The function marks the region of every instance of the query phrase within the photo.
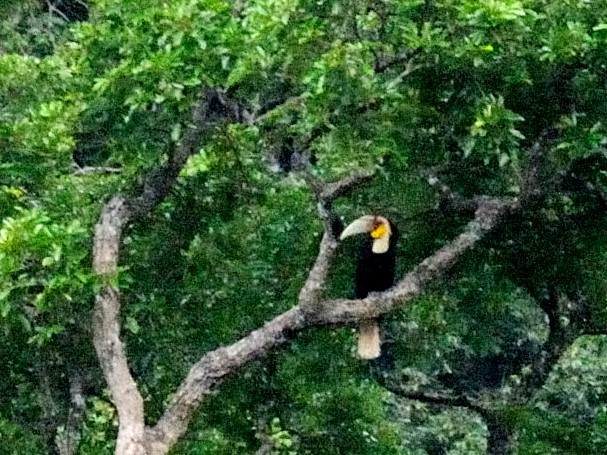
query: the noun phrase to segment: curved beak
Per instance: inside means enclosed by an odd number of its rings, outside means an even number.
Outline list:
[[[350,236],[365,233],[370,233],[373,229],[375,217],[371,215],[365,215],[355,220],[346,227],[340,236],[340,241]]]

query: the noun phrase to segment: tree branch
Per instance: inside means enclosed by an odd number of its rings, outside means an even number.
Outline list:
[[[324,186],[314,179],[313,191],[316,195],[319,216],[323,222],[324,232],[316,260],[299,295],[299,305],[280,315],[235,343],[208,353],[196,364],[192,367],[187,377],[178,389],[165,412],[155,427],[148,430],[154,446],[154,453],[165,453],[186,430],[189,422],[200,403],[212,390],[214,386],[248,362],[261,357],[274,348],[286,342],[297,332],[310,325],[308,315],[318,308],[331,262],[338,245],[332,224],[333,215],[330,208],[332,200],[372,177],[367,173],[361,173]]]
[[[148,431],[153,443],[154,454],[165,453],[185,431],[194,412],[204,398],[211,393],[214,387],[245,364],[266,354],[272,349],[284,343],[297,332],[311,326],[351,322],[380,315],[419,296],[433,280],[440,277],[451,268],[464,253],[470,249],[499,223],[507,212],[517,207],[513,202],[488,199],[478,205],[475,218],[457,238],[420,263],[413,271],[409,273],[392,289],[383,293],[376,293],[363,300],[342,300],[317,301],[323,289],[332,256],[338,244],[331,233],[326,231],[321,242],[319,255],[300,294],[300,303],[233,344],[208,353],[191,369],[187,377],[175,393],[167,409],[155,427]]]
[[[301,305],[306,306],[310,312],[315,312],[321,299],[333,255],[338,245],[337,239],[338,231],[342,229],[337,229],[335,225],[339,225],[338,218],[332,211],[331,207],[334,200],[353,188],[370,179],[373,174],[369,172],[361,172],[332,183],[323,184],[307,172],[306,178],[316,197],[318,214],[323,224],[324,231],[316,260],[310,271],[307,279],[300,292],[298,300]]]
[[[356,300],[339,299],[326,302],[323,306],[323,312],[318,314],[315,322],[319,324],[354,322],[363,319],[375,318],[420,295],[430,283],[452,267],[462,255],[473,247],[480,240],[500,223],[508,213],[520,207],[515,201],[506,201],[490,198],[479,198],[474,220],[467,224],[463,232],[452,241],[421,262],[392,288],[384,293],[371,293],[368,298]]]
[[[62,432],[57,435],[56,440],[57,449],[60,455],[73,455],[77,453],[80,438],[80,434],[85,412],[86,402],[86,396],[84,390],[84,384],[85,380],[84,376],[80,370],[76,368],[70,368],[69,375],[70,406],[65,425]]]
[[[327,184],[323,186],[317,196],[319,201],[326,205],[330,205],[332,201],[350,191],[352,187],[359,186],[372,178],[374,174],[371,172],[360,172],[348,177],[347,177],[338,181]]]
[[[237,115],[225,99],[221,91],[213,89],[209,89],[204,91],[199,101],[194,108],[191,123],[183,138],[170,154],[168,162],[156,171],[151,173],[145,181],[141,195],[129,201],[129,208],[132,212],[132,218],[139,218],[146,215],[159,203],[164,200],[172,189],[181,170],[190,156],[197,152],[201,145],[203,137],[208,136],[217,125],[224,120]]]
[[[318,211],[324,230],[317,258],[300,293],[297,305],[231,345],[207,353],[192,367],[156,425],[151,428],[144,428],[143,401],[128,367],[124,346],[121,341],[119,320],[120,292],[110,281],[116,276],[122,230],[133,220],[145,216],[168,195],[188,157],[197,151],[203,138],[221,121],[242,121],[237,104],[227,99],[222,91],[207,90],[193,112],[193,125],[170,156],[168,162],[145,181],[141,195],[135,198],[116,196],[104,208],[95,231],[93,264],[96,271],[106,282],[96,298],[94,321],[94,344],[117,410],[120,424],[116,453],[134,455],[165,454],[186,430],[193,415],[202,401],[215,387],[245,364],[261,357],[287,341],[298,332],[310,326],[351,323],[364,319],[374,318],[416,298],[435,280],[441,277],[455,265],[459,259],[497,226],[510,213],[521,208],[518,200],[505,200],[488,197],[478,197],[467,203],[474,212],[474,219],[467,224],[461,234],[420,263],[391,289],[382,293],[374,293],[361,300],[342,299],[323,301],[322,294],[331,262],[338,245],[331,202],[371,176],[364,173],[330,184],[312,186],[317,200]]]
[[[122,172],[122,168],[112,167],[97,167],[87,166],[81,167],[77,165],[74,165],[74,170],[73,175],[78,176],[82,175],[99,174],[117,174]]]
[[[510,425],[506,422],[499,411],[491,408],[489,404],[485,404],[480,400],[474,399],[465,395],[457,395],[445,393],[433,392],[420,392],[408,391],[390,384],[381,384],[384,388],[397,396],[408,399],[441,406],[462,407],[478,413],[485,422],[487,429],[487,455],[506,455],[511,453],[511,446],[514,436],[514,432]]]
[[[481,411],[484,412],[484,408],[469,397],[462,395],[456,395],[447,393],[433,392],[408,391],[390,384],[381,384],[384,388],[393,394],[399,397],[431,404],[437,405],[467,408],[477,412]]]
[[[96,296],[93,323],[93,339],[98,358],[118,413],[119,421],[119,430],[116,453],[137,455],[146,453],[144,435],[144,417],[143,400],[129,369],[124,346],[120,338],[120,292],[110,281],[116,277],[121,238],[124,227],[133,219],[144,216],[165,198],[174,185],[181,169],[190,155],[197,151],[205,134],[213,127],[215,122],[209,122],[211,104],[218,94],[213,90],[206,90],[193,110],[192,121],[193,125],[187,130],[181,142],[172,153],[168,162],[146,180],[141,196],[132,199],[121,195],[113,197],[103,208],[100,219],[95,229],[93,252],[93,266],[96,273],[102,277],[105,282],[101,290]]]
[[[393,55],[389,56],[384,56],[377,58],[374,64],[374,71],[377,73],[382,73],[386,71],[396,65],[403,63],[407,65],[411,64],[414,58],[422,52],[423,48],[417,48],[409,51],[399,52]]]
[[[64,21],[69,23],[69,19],[66,14],[65,14],[57,8],[55,6],[50,0],[46,0],[46,4],[49,12],[49,16],[56,15]]]
[[[542,131],[539,136],[537,141],[530,147],[527,154],[528,158],[525,170],[522,176],[521,189],[519,198],[522,204],[529,207],[541,201],[549,194],[555,183],[546,175],[548,170],[548,150],[559,134],[559,129],[553,126],[549,126]]]
[[[465,395],[434,392],[426,392],[408,391],[390,384],[382,384],[383,387],[395,395],[403,398],[441,406],[462,407],[470,410],[479,414],[486,424],[487,430],[487,455],[507,455],[511,453],[512,443],[515,434],[513,429],[503,417],[498,409],[493,409],[490,402],[486,404],[481,400],[472,398]]]

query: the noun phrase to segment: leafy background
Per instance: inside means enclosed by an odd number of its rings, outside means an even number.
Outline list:
[[[143,175],[162,163],[188,127],[189,113],[200,86],[220,87],[248,108],[256,120],[250,125],[232,125],[215,132],[214,139],[187,162],[175,192],[148,219],[128,230],[118,282],[124,297],[123,323],[130,364],[145,399],[148,423],[154,422],[190,366],[205,352],[236,340],[293,305],[316,252],[320,229],[309,190],[293,168],[306,163],[318,177],[331,180],[363,168],[377,171],[375,180],[339,203],[337,209],[346,221],[365,213],[386,213],[401,229],[398,272],[402,274],[461,230],[466,218],[437,210],[438,198],[427,177],[436,175],[461,195],[519,196],[531,146],[549,126],[560,129],[542,178],[549,191],[546,203],[521,215],[464,259],[454,272],[425,295],[383,321],[393,358],[389,373],[411,390],[452,390],[477,396],[489,392],[501,397],[501,414],[518,433],[517,454],[601,453],[607,438],[605,310],[606,242],[603,201],[583,191],[589,184],[597,195],[605,192],[605,145],[607,4],[603,1],[477,0],[380,1],[258,0],[231,2],[216,0],[92,0],[83,11],[72,2],[0,2],[0,304],[2,383],[0,430],[7,453],[53,453],[70,417],[70,380],[76,373],[85,378],[86,410],[80,432],[78,454],[112,453],[117,422],[91,344],[91,307],[98,284],[91,270],[91,233],[103,202],[116,192],[137,192]],[[387,391],[376,378],[377,371],[355,358],[352,328],[313,329],[297,337],[289,347],[251,365],[231,380],[204,406],[174,454],[252,454],[269,436],[274,454],[470,454],[486,452],[486,422],[472,410],[403,399]],[[536,301],[547,284],[588,299],[596,334],[575,339],[543,386],[526,403],[514,404],[508,395],[548,336],[547,319]],[[352,296],[353,245],[345,245],[339,253],[327,293],[332,296]],[[567,189],[553,189],[553,181],[563,175],[576,176]]]

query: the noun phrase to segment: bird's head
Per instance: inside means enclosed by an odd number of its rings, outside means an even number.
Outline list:
[[[358,234],[367,234],[373,239],[372,248],[373,253],[379,254],[387,252],[390,246],[390,237],[393,235],[391,223],[384,216],[364,215],[348,225],[340,235],[340,241],[350,236]]]

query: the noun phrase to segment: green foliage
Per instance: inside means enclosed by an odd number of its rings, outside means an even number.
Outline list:
[[[519,141],[525,138],[520,131],[515,128],[515,122],[522,122],[524,118],[505,108],[503,97],[495,97],[491,95],[485,99],[481,100],[481,110],[476,114],[476,118],[470,129],[471,138],[464,148],[464,156],[469,156],[476,147],[484,152],[491,151],[491,155],[482,157],[485,164],[489,164],[492,155],[497,155],[499,167],[511,162],[516,164],[519,159]]]
[[[66,22],[43,11],[43,5],[35,0],[25,0],[20,2],[0,1],[0,44],[0,54],[26,54],[44,56],[51,54],[58,43],[62,41],[62,37],[66,27]]]
[[[42,59],[35,57],[23,57],[10,55],[0,55],[0,76],[2,80],[0,87],[0,99],[2,106],[0,110],[0,143],[3,149],[0,159],[0,174],[3,182],[13,185],[26,187],[30,191],[38,193],[44,185],[55,186],[54,178],[59,170],[66,171],[70,169],[74,136],[78,117],[84,108],[80,94],[67,93],[68,86],[72,89],[74,69],[69,61],[53,56]],[[48,83],[57,79],[57,83]]]
[[[43,444],[39,437],[31,433],[24,427],[13,423],[11,421],[4,418],[0,418],[0,435],[2,438],[4,445],[3,452],[8,455],[16,455],[26,453],[35,454],[39,454],[43,453]]]
[[[31,333],[30,343],[45,344],[55,335],[62,332],[67,324],[75,324],[72,302],[90,298],[92,278],[89,270],[82,261],[90,254],[86,250],[86,232],[76,219],[64,225],[53,222],[47,214],[38,209],[27,210],[17,209],[18,218],[5,217],[0,232],[0,263],[2,292],[0,296],[0,316],[2,317],[5,333],[16,327]]]
[[[84,424],[81,433],[81,439],[78,446],[78,453],[85,455],[89,455],[109,454],[114,452],[115,446],[115,438],[118,424],[115,410],[112,404],[105,399],[96,397],[88,401],[85,414]]]
[[[123,332],[131,365],[146,400],[146,419],[152,424],[191,365],[207,351],[234,341],[293,305],[315,256],[321,231],[309,189],[291,168],[299,161],[311,163],[312,172],[328,181],[362,169],[378,171],[375,181],[334,204],[346,221],[365,213],[385,213],[400,227],[399,275],[458,234],[468,218],[436,210],[436,190],[427,183],[434,176],[462,195],[519,196],[531,147],[547,126],[559,129],[540,178],[548,194],[539,206],[506,224],[425,295],[384,320],[395,371],[407,386],[483,394],[514,383],[548,336],[546,322],[536,300],[551,283],[570,295],[585,295],[596,331],[607,328],[607,233],[604,226],[604,196],[607,192],[605,148],[607,4],[603,1],[490,0],[382,1],[253,0],[249,1],[197,0],[158,1],[94,0],[89,21],[72,25],[43,11],[37,1],[0,6],[0,284],[1,358],[7,369],[3,384],[13,398],[0,399],[0,433],[15,453],[47,453],[57,432],[45,420],[50,414],[60,421],[70,409],[66,379],[72,366],[98,378],[89,333],[91,303],[97,284],[91,273],[91,233],[102,203],[117,192],[138,193],[144,175],[165,161],[190,127],[190,111],[202,87],[218,87],[247,109],[252,122],[216,128],[182,171],[177,188],[147,219],[126,228],[119,275],[114,278],[123,293]],[[482,454],[486,433],[479,417],[463,410],[438,408],[392,398],[373,379],[377,375],[353,356],[355,337],[350,328],[323,328],[303,333],[284,351],[256,363],[225,384],[206,405],[174,453],[251,454],[261,444],[259,422],[263,420],[275,454]],[[582,339],[569,351],[531,407],[505,407],[504,413],[519,431],[518,453],[597,452],[605,440],[603,338]],[[80,453],[112,453],[117,419],[100,383],[91,380],[85,421],[80,436]],[[331,296],[352,296],[353,245],[344,245],[338,252],[326,293]],[[50,407],[40,373],[54,390]]]
[[[241,441],[236,441],[233,435],[224,433],[215,428],[207,428],[190,432],[191,436],[188,439],[186,447],[179,447],[171,453],[183,455],[228,455],[242,453],[246,444]]]
[[[484,424],[480,418],[466,410],[455,408],[435,409],[419,402],[406,400],[397,400],[392,405],[393,418],[398,421],[405,422],[401,430],[401,436],[405,444],[405,454],[423,455],[438,451],[444,451],[451,455],[462,455],[474,453],[485,453],[486,445],[484,430]]]
[[[280,419],[276,418],[273,418],[270,425],[270,436],[273,445],[278,453],[285,452],[291,455],[297,453],[289,450],[293,447],[293,439],[287,430],[283,430],[280,424]]]
[[[522,439],[522,454],[556,453],[577,454],[592,453],[600,449],[604,443],[604,436],[597,437],[589,426],[566,418],[553,412],[522,408],[505,411],[506,416],[519,426]]]
[[[583,424],[587,425],[595,422],[597,430],[604,425],[605,381],[607,372],[604,364],[601,360],[606,348],[606,340],[604,336],[586,336],[578,339],[565,355],[555,370],[555,374],[547,384],[545,390],[539,395],[538,408],[546,410],[552,407],[556,409],[567,417],[577,419]]]

